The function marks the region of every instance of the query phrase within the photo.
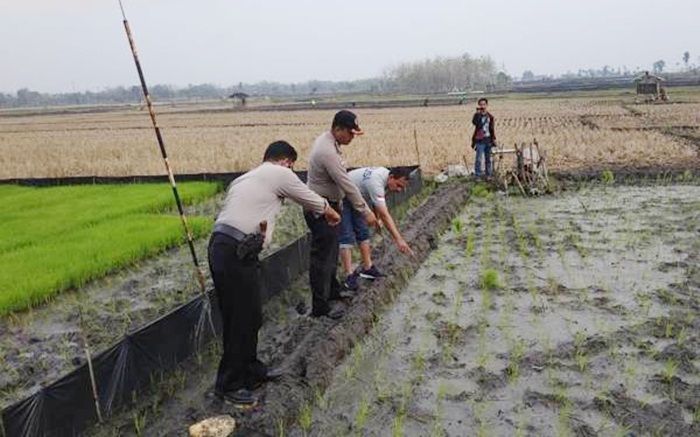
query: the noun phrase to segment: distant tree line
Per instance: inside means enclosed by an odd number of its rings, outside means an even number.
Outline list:
[[[495,61],[487,56],[475,58],[467,54],[457,57],[438,57],[421,61],[404,63],[389,69],[385,75],[387,82],[393,86],[394,91],[416,93],[439,93],[455,91],[482,90],[491,90],[509,85],[511,79],[506,73],[498,71]]]
[[[330,81],[312,80],[300,83],[284,83],[264,81],[251,84],[240,83],[226,87],[209,84],[189,85],[183,88],[160,84],[150,87],[151,94],[156,102],[224,99],[235,93],[241,93],[253,97],[273,97],[308,99],[317,96],[345,94],[430,94],[471,91],[485,91],[489,92],[510,89],[513,79],[503,71],[499,71],[495,61],[488,56],[474,57],[466,53],[455,57],[437,57],[420,61],[402,63],[388,69],[380,77],[349,81]],[[141,89],[137,86],[126,87],[120,86],[96,92],[42,93],[23,88],[12,94],[0,92],[0,108],[117,104],[140,104],[142,100]],[[570,72],[558,77],[534,74],[531,70],[524,71],[520,82],[550,81],[555,79],[576,80],[636,75],[643,71],[640,67],[630,71],[627,67],[617,68],[606,66],[599,69],[580,69],[576,72]],[[686,74],[700,74],[699,66],[690,62],[690,54],[687,50],[682,56]],[[661,59],[652,64],[654,73],[664,72],[666,63]]]
[[[659,59],[651,64],[651,69],[638,67],[630,69],[626,66],[616,68],[606,65],[601,68],[579,69],[575,72],[568,72],[557,77],[545,75],[536,75],[530,70],[524,71],[520,80],[524,82],[561,79],[576,79],[607,78],[625,76],[636,76],[646,71],[653,71],[654,74],[660,74],[666,72],[667,63],[663,59]],[[681,72],[695,74],[700,73],[700,65],[691,63],[691,55],[689,51],[685,51],[682,55],[683,69],[680,69],[680,62],[676,63],[676,72]],[[697,60],[700,61],[700,56]]]
[[[438,57],[421,61],[403,63],[389,69],[381,77],[349,81],[328,81],[312,80],[301,83],[283,83],[264,81],[252,84],[239,83],[233,86],[225,87],[209,84],[190,85],[186,87],[177,87],[166,85],[157,85],[149,87],[154,101],[182,101],[200,99],[223,99],[234,93],[244,93],[250,96],[285,97],[303,97],[339,94],[371,94],[404,93],[425,94],[472,90],[490,90],[507,86],[511,79],[503,72],[498,72],[494,61],[489,57],[475,58],[465,54],[458,57]],[[114,104],[139,104],[142,100],[141,90],[139,86],[126,87],[120,86],[97,91],[58,93],[42,93],[25,88],[20,89],[14,94],[0,93],[0,108],[25,107]]]

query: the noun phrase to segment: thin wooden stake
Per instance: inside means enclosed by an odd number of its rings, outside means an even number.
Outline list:
[[[83,322],[82,311],[79,310],[79,318],[80,330],[83,342],[85,355],[87,361],[93,397],[94,398],[95,408],[99,423],[103,422],[101,411],[97,386],[93,366],[90,349],[86,334],[83,329]]]
[[[414,142],[416,151],[417,159],[419,167],[421,167],[422,169],[420,152],[418,141],[417,138],[417,131],[414,123]]]

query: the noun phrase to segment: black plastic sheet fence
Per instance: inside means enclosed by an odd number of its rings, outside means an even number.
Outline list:
[[[218,334],[221,328],[221,318],[214,294],[210,291],[207,297],[199,296],[125,337],[115,345],[92,358],[102,418],[108,418],[120,408],[129,406],[142,390],[148,389],[153,377],[172,369],[198,351]],[[6,437],[33,436],[59,437],[81,435],[89,426],[97,422],[98,418],[87,364],[83,365],[60,379],[42,388],[33,395],[6,408],[2,413],[2,423]],[[261,271],[264,303],[285,289],[301,274],[308,269],[310,236],[307,234],[263,259]],[[412,174],[409,186],[401,193],[391,193],[386,197],[390,206],[402,203],[421,190],[422,184],[421,170],[416,168]]]

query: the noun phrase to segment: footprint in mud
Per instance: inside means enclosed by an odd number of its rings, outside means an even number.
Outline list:
[[[463,345],[469,333],[475,329],[473,326],[463,327],[456,323],[451,322],[439,321],[433,329],[433,334],[437,339],[439,345],[449,344],[451,346]]]
[[[432,273],[429,277],[428,279],[433,282],[443,282],[446,280],[446,276],[444,275],[439,274],[435,273]]]
[[[441,306],[446,306],[448,302],[448,299],[446,295],[442,291],[438,291],[438,292],[433,293],[430,299],[434,304]]]
[[[700,406],[700,384],[691,384],[684,381],[677,376],[670,377],[670,379],[662,375],[656,375],[649,383],[649,390],[654,393],[663,393],[668,397],[691,411],[696,411]]]
[[[669,400],[664,400],[654,404],[646,403],[630,397],[622,390],[618,389],[610,392],[605,395],[595,397],[593,403],[596,408],[609,416],[614,420],[622,425],[640,433],[655,435],[682,436],[697,435],[698,429],[697,425],[689,425],[684,421],[682,409],[675,403]]]
[[[507,384],[507,380],[505,376],[501,374],[495,374],[488,371],[482,367],[477,367],[477,368],[470,370],[467,374],[469,378],[476,382],[484,393],[489,393],[505,387]]]
[[[681,269],[685,270],[689,267],[688,263],[681,261],[676,261],[674,262],[664,262],[658,265],[657,268],[660,271],[664,273],[668,273],[675,269]]]

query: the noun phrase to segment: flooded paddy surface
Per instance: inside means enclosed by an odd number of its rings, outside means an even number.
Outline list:
[[[336,369],[329,389],[303,408],[291,435],[579,435],[691,435],[700,433],[700,223],[700,187],[691,185],[669,186],[595,186],[557,196],[529,199],[491,195],[481,198],[473,196],[395,303],[380,316],[371,332]]]

